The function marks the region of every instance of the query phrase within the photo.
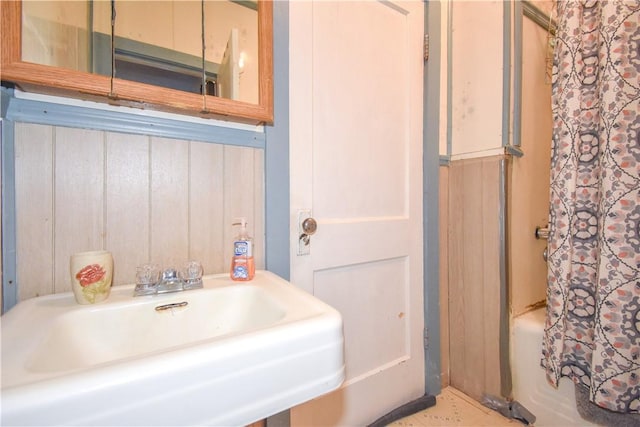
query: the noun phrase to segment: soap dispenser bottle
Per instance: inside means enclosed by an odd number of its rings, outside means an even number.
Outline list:
[[[237,222],[233,223],[234,226],[239,225],[240,229],[239,233],[234,240],[233,247],[233,258],[232,256],[230,275],[231,279],[235,281],[247,281],[252,280],[255,274],[255,266],[253,254],[253,240],[249,235],[247,229],[247,223],[245,218],[239,218]]]

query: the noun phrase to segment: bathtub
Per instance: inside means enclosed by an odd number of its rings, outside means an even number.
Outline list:
[[[513,394],[513,398],[536,416],[535,427],[554,426],[598,426],[583,420],[576,409],[574,383],[566,378],[562,378],[557,389],[552,386],[547,382],[544,371],[540,364],[543,333],[545,317],[545,307],[520,315],[514,319],[511,337],[511,359]]]

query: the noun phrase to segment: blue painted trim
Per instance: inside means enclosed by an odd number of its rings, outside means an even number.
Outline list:
[[[87,5],[88,6],[86,26],[87,26],[87,34],[95,35],[96,33],[94,30],[94,5],[91,0]],[[88,47],[88,58],[94,58],[94,51],[95,47],[94,42],[94,37],[87,37]]]
[[[288,2],[273,2],[274,36],[274,125],[266,127],[266,135],[268,142],[265,149],[265,180],[266,184],[265,195],[265,243],[266,269],[288,280],[290,275],[289,215],[290,203],[289,136],[289,7]]]
[[[257,11],[258,9],[257,1],[252,1],[234,0],[229,0],[233,3],[235,3],[241,6]]]
[[[453,117],[452,100],[453,96],[452,78],[453,69],[452,65],[453,61],[453,1],[447,1],[447,50],[446,55],[447,59],[447,137],[447,151],[446,155],[450,158],[452,154],[452,125]]]
[[[441,390],[441,374],[440,315],[439,302],[440,298],[439,261],[439,160],[440,82],[440,71],[441,53],[440,42],[441,26],[440,21],[441,11],[440,2],[428,1],[425,5],[425,29],[430,37],[429,59],[424,65],[423,105],[423,221],[424,309],[424,316],[426,332],[425,365],[425,394],[438,395]]]
[[[511,2],[505,1],[503,4],[503,70],[502,123],[502,147],[510,146],[511,114],[510,110],[511,108]]]
[[[16,263],[16,222],[15,199],[14,122],[4,119],[0,123],[0,130],[2,150],[0,154],[2,169],[2,185],[1,189],[2,207],[2,314],[6,313],[10,308],[17,304],[18,297]],[[3,111],[9,95],[4,89],[0,95],[2,99]]]
[[[514,2],[514,62],[513,88],[514,92],[513,97],[514,102],[513,121],[513,147],[521,147],[521,131],[522,109],[522,86],[523,64],[523,10],[521,2]]]
[[[508,297],[506,241],[506,203],[506,162],[503,158],[500,162],[499,187],[499,231],[500,253],[500,305],[499,350],[500,374],[501,394],[508,397],[511,393],[512,383],[509,356],[509,312]],[[511,16],[511,2],[503,2],[503,81],[502,144],[506,151],[514,153],[522,151],[511,145],[511,59],[511,35],[512,31]],[[516,119],[514,116],[514,132]],[[512,135],[515,141],[516,135]]]
[[[442,155],[440,155],[439,158],[439,165],[442,166],[449,166],[451,162],[451,160],[450,156]]]
[[[157,66],[159,68],[176,69],[185,73],[189,72],[197,74],[202,74],[202,58],[197,56],[123,37],[116,36],[114,40],[116,56],[121,56],[130,60],[137,60],[143,63]],[[98,67],[93,71],[110,77],[111,73],[111,38],[110,34],[95,32],[90,39],[92,45],[93,43],[95,57],[97,61],[94,66]],[[206,61],[205,69],[207,73],[215,75],[219,72],[220,64],[209,61]]]
[[[91,69],[93,73],[111,77],[112,71],[111,46],[111,40],[110,35],[102,35],[101,33],[93,32],[89,39],[92,47],[91,50]],[[89,3],[93,5],[93,2]]]
[[[14,95],[14,89],[10,88],[5,88],[4,86],[0,86],[0,118],[5,118],[6,113],[9,107],[10,100]]]
[[[522,150],[519,146],[508,146],[506,147],[505,148],[505,152],[516,157],[522,157],[524,156],[524,152]]]
[[[273,5],[273,25],[274,29],[273,40],[274,91],[274,124],[265,127],[267,143],[265,149],[265,253],[266,269],[287,280],[290,279],[289,211],[290,207],[289,114],[289,3],[276,1]],[[266,419],[267,426],[289,427],[291,423],[289,409]]]
[[[207,124],[184,120],[140,114],[137,110],[121,107],[121,111],[88,107],[12,97],[9,101],[9,107],[4,113],[6,118],[18,122],[24,122],[107,131],[163,137],[249,147],[263,149],[265,145],[265,134],[261,132]]]

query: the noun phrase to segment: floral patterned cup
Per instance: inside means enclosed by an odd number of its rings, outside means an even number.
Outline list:
[[[111,288],[113,273],[113,259],[111,253],[107,251],[91,251],[73,254],[70,259],[70,268],[72,287],[76,301],[80,304],[92,304],[100,302],[104,300],[109,296]]]

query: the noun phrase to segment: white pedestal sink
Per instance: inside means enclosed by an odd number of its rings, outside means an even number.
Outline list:
[[[225,275],[205,276],[203,289],[143,297],[133,297],[133,285],[114,287],[107,302],[89,306],[77,305],[72,293],[44,296],[21,302],[2,317],[2,387],[0,397],[2,425],[185,425],[242,426],[266,417],[338,388],[344,379],[342,319],[336,310],[270,272],[259,271],[253,281],[244,283],[233,282]],[[176,308],[157,311],[156,306],[179,304]]]

